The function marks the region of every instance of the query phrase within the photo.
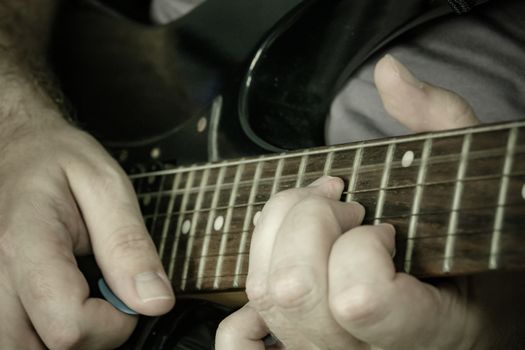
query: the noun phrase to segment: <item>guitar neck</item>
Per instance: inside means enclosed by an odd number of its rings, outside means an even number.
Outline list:
[[[262,207],[272,194],[282,190],[305,185],[322,175],[338,176],[346,182],[341,201],[358,201],[366,207],[365,224],[388,222],[396,226],[397,255],[394,259],[397,269],[420,277],[464,274],[499,269],[525,268],[525,128],[525,121],[510,123],[319,148],[281,154],[182,167],[162,171],[137,174],[130,176],[138,195],[144,217],[172,283],[180,293],[220,291],[243,288],[248,269],[248,257],[251,233]]]

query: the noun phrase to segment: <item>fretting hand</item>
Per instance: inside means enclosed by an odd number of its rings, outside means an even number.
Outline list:
[[[251,350],[264,349],[262,338],[272,331],[287,349],[469,349],[479,345],[479,335],[484,325],[480,309],[468,298],[460,284],[447,283],[436,286],[424,283],[404,273],[396,273],[392,259],[394,251],[394,229],[391,225],[360,226],[364,210],[359,204],[338,202],[344,185],[339,178],[324,177],[305,188],[288,190],[275,195],[266,205],[259,220],[252,239],[247,289],[249,303],[224,321],[217,332],[216,350],[235,349]],[[391,56],[386,56],[376,65],[375,80],[386,110],[414,131],[432,131],[473,125],[478,122],[471,107],[459,96],[449,91],[419,81],[403,66]]]

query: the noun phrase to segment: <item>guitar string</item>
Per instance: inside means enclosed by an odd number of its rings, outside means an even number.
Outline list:
[[[210,277],[206,277],[206,279],[210,278],[214,278],[215,279],[218,277],[232,277],[237,275],[227,274],[229,275],[217,275]],[[242,253],[238,252],[234,254],[226,254],[222,256],[232,256],[237,257]],[[192,257],[189,259],[201,259],[204,257],[202,256],[200,257]],[[441,260],[445,258],[443,257],[436,257],[432,259],[437,259]],[[430,237],[415,237],[418,239],[423,239],[427,238],[428,239]],[[209,255],[206,257],[210,258],[213,257],[217,257],[217,255]],[[490,232],[485,234],[486,235],[491,235],[494,233]],[[467,234],[456,234],[458,236],[465,235]],[[499,176],[494,178],[498,179],[496,178],[501,178],[504,176]],[[468,235],[472,236],[474,234],[470,233]],[[489,257],[491,255],[485,255],[485,257]],[[190,278],[185,278],[185,280],[190,280]],[[435,239],[436,236],[431,237]],[[402,186],[406,188],[408,186]],[[508,177],[508,175],[504,175],[507,177]],[[511,174],[514,175],[516,174]],[[229,232],[232,233],[234,232]],[[246,254],[248,253],[243,253]],[[244,275],[246,274],[241,274]]]
[[[420,236],[412,237],[414,238],[403,237],[403,242],[422,240],[446,238],[450,234],[445,233],[443,234],[436,234]],[[464,230],[456,232],[454,235],[459,237],[468,236],[473,236],[483,234],[492,234],[493,230],[479,230]],[[203,239],[203,240],[207,237],[213,237],[217,235],[218,239],[222,237],[221,232],[218,231],[200,235],[193,236],[198,240]],[[254,227],[252,229],[246,230],[237,230],[228,232],[233,236],[239,236],[245,233],[250,233]],[[408,219],[410,215],[406,216],[399,217],[379,218],[387,220],[384,222],[392,221],[392,219]],[[175,238],[175,234],[171,234],[170,237],[166,238],[166,243],[172,242]],[[374,218],[366,220],[365,225],[372,225]],[[439,213],[435,214],[424,214],[419,216],[431,215],[448,214],[450,213]],[[525,209],[525,205],[520,205],[519,208]],[[508,228],[504,231],[513,231],[513,229],[508,229]],[[158,238],[154,235],[151,235],[153,239]],[[401,232],[396,235],[400,236]]]
[[[396,242],[397,244],[406,246],[409,241],[418,242],[425,241],[440,240],[450,236],[447,234],[435,234],[433,235],[417,236],[413,238],[404,237]],[[470,230],[466,231],[462,230],[453,234],[456,238],[463,239],[473,239],[473,237],[488,236],[486,237],[493,235],[494,231],[480,230]],[[197,235],[194,238],[194,248],[198,248],[199,246],[204,240],[213,238],[215,236],[219,240],[223,238],[221,232],[209,233],[211,234]],[[238,239],[242,234],[246,234],[250,235],[252,229],[248,230],[237,230],[229,232],[231,236],[231,242],[238,243]],[[168,246],[175,241],[176,234],[172,234],[165,242]],[[504,234],[510,234],[518,229],[507,228],[501,232]],[[208,254],[201,257],[210,257],[217,256],[217,254]],[[387,222],[392,221],[393,218],[387,218],[382,222]],[[231,254],[239,255],[240,251],[235,251]],[[369,219],[366,224],[372,224]],[[398,238],[401,234],[398,230]],[[231,249],[229,249],[227,253],[231,253]],[[520,207],[525,209],[525,205]],[[156,237],[152,235],[154,241]],[[426,216],[424,214],[419,216]]]
[[[419,242],[424,241],[439,240],[448,236],[448,234],[441,234],[437,235],[409,238],[405,237],[401,239],[396,240],[396,246],[403,247],[410,241]],[[494,231],[478,231],[474,232],[458,233],[454,234],[455,237],[471,239],[478,238],[484,238],[492,235]],[[225,254],[209,254],[189,257],[192,259],[196,259],[220,257],[225,257],[229,256],[234,257],[242,255],[249,254],[249,252],[231,251]],[[502,230],[504,235],[513,235],[517,234],[522,236],[520,227],[513,229]],[[174,259],[163,259],[163,262],[170,263],[175,260],[183,258],[177,257]],[[194,237],[194,238],[206,238],[203,236],[213,236],[212,234]],[[235,236],[240,236],[244,231],[239,232],[235,232]],[[200,240],[194,240],[194,243],[198,243]],[[217,235],[217,239],[223,237]],[[403,261],[411,261],[410,259]],[[444,246],[442,247],[444,251]],[[489,251],[490,247],[488,247]]]
[[[354,143],[343,146],[335,146],[335,152],[339,152],[347,150],[353,150],[361,147],[366,149],[384,145],[408,143],[418,141],[429,139],[437,140],[449,137],[458,136],[464,136],[468,134],[476,134],[507,130],[525,127],[525,121],[517,121],[510,123],[488,125],[476,128],[452,130],[428,134],[420,134],[390,139],[384,140],[370,141]],[[309,149],[287,153],[283,153],[275,155],[260,156],[251,158],[246,158],[206,164],[197,164],[186,167],[180,167],[173,169],[162,170],[130,175],[131,179],[172,174],[176,172],[193,171],[209,168],[242,164],[247,164],[262,161],[278,160],[284,158],[299,157],[305,155],[313,155],[334,152],[333,146],[329,146],[318,149]]]
[[[482,254],[465,257],[451,256],[457,261],[461,261],[462,259],[481,263],[488,263],[488,259],[493,256],[497,256],[502,257],[501,253],[492,254],[490,253],[488,254]],[[234,274],[227,274],[219,275],[207,276],[202,279],[206,280],[224,277],[232,277],[239,276],[244,277],[248,275],[247,271],[246,273]],[[444,260],[446,258],[444,257],[436,257],[424,259],[418,259],[417,261],[420,263],[432,263],[438,261]],[[183,280],[190,281],[197,279],[197,277],[190,277],[183,279],[176,279],[180,275],[174,275],[171,280],[171,282],[178,282]],[[517,256],[522,257],[522,252],[518,252],[516,253],[507,253],[507,257],[513,256]],[[399,261],[400,263],[407,262],[413,262],[417,260],[413,258],[411,259]],[[244,256],[250,253],[243,253]],[[443,272],[441,268],[438,271]],[[395,258],[394,257],[394,262],[397,262]],[[417,276],[417,269],[415,273]]]
[[[154,197],[160,195],[176,195],[183,194],[184,190],[180,189],[173,191],[168,190],[164,191],[153,190],[150,192],[142,192],[139,188],[137,195],[138,199],[149,196]],[[367,165],[360,167],[356,173],[358,175],[366,173],[378,172],[382,172],[384,168],[379,164],[372,165]],[[351,168],[340,168],[338,169],[334,169],[329,173],[333,176],[339,176],[343,177],[351,175]],[[193,187],[189,188],[190,194],[196,193],[202,191],[206,192],[215,190],[215,186],[211,185],[207,185],[202,187]],[[439,159],[442,161],[431,161],[427,162],[427,167],[433,165],[440,164],[449,161],[455,163],[461,160],[461,156],[453,159]],[[391,168],[391,171],[416,169],[420,162],[419,158],[409,167],[405,167],[399,166]],[[324,173],[320,170],[303,173],[303,177],[317,178]],[[281,183],[291,182],[295,182],[297,175],[295,174],[281,176]],[[251,187],[252,184],[250,180],[239,181],[239,187]],[[517,147],[518,151],[513,153],[514,156],[518,156],[525,153],[525,146]],[[260,182],[266,184],[267,182],[274,183],[274,177],[262,177]],[[235,184],[227,182],[221,185],[221,189],[226,190],[232,188]],[[479,158],[469,157],[467,161],[482,160],[485,158]],[[505,156],[506,152],[499,154],[493,154],[496,156]],[[401,165],[401,161],[397,161],[392,164],[397,164]],[[374,190],[375,188],[370,189],[360,190],[363,191]]]
[[[387,187],[383,188],[377,188],[355,191],[342,191],[342,197],[349,194],[356,195],[374,193],[383,190],[387,191],[404,190],[410,190],[420,186],[424,186],[428,189],[430,186],[449,185],[453,185],[457,183],[457,180],[449,180],[451,181],[429,182],[421,184],[408,185]],[[268,200],[255,202],[251,204],[244,203],[236,204],[229,206],[226,205],[214,207],[208,207],[200,209],[198,213],[208,212],[213,209],[218,210],[239,209],[246,208],[250,205],[255,206],[263,206],[270,198],[268,196]],[[516,173],[512,173],[508,175],[498,176],[489,176],[491,175],[468,178],[460,181],[464,183],[473,183],[477,181],[486,181],[501,180],[502,177],[517,178],[525,176],[525,172],[518,172]],[[154,214],[145,213],[143,217],[145,220],[157,218],[167,217],[166,213],[163,212],[156,215]],[[187,210],[183,211],[172,211],[171,216],[183,214],[184,215],[189,214],[191,215],[198,212],[194,210]],[[359,198],[356,199],[359,203]],[[452,211],[446,211],[450,213]]]
[[[137,193],[137,198],[142,199],[147,197],[154,198],[158,196],[173,196],[182,195],[187,191],[180,189],[182,190],[172,190],[145,192]],[[524,174],[524,171],[516,171],[503,175],[502,174],[470,176],[461,181],[473,181],[489,179],[497,179],[506,176],[520,176]],[[350,193],[358,193],[374,191],[384,189],[398,189],[408,187],[413,187],[417,186],[417,180],[403,185],[382,187],[369,187],[353,191]],[[227,183],[225,185],[221,185],[220,190],[231,190],[234,186],[245,189],[251,189],[252,185],[252,181],[246,180],[244,181],[240,181],[238,185]],[[280,188],[285,189],[295,187],[296,177],[294,176],[287,175],[282,177],[282,178],[286,179],[279,182]],[[204,186],[201,188],[196,187],[190,188],[188,192],[190,195],[202,192],[212,192],[215,190],[215,186],[209,185],[211,186]],[[452,183],[458,180],[454,179],[437,181],[431,181],[420,184],[422,185],[428,185]],[[259,186],[271,185],[274,183],[273,178],[261,178]],[[343,178],[349,177],[347,172],[332,171],[330,175]],[[320,172],[311,172],[304,175],[314,179],[323,174]],[[285,186],[289,184],[289,188]],[[364,173],[361,175],[368,175]]]
[[[179,167],[160,171],[156,173],[146,172],[138,174],[133,174],[129,175],[130,180],[144,179],[147,178],[149,179],[164,176],[174,175],[178,173],[187,173],[200,170],[215,168],[226,168],[240,165],[245,163],[233,164],[224,161],[220,163],[210,163],[209,166],[205,165],[201,166],[199,170],[191,167]],[[474,160],[499,156],[507,156],[507,149],[502,145],[501,147],[479,150],[475,150],[470,152],[465,160],[469,161]],[[461,153],[439,155],[430,155],[428,164],[437,164],[449,162],[455,162],[463,160]],[[367,170],[365,172],[376,171],[382,171],[384,168],[384,158],[376,163],[366,164],[360,167],[359,171]],[[270,160],[261,157],[252,163],[254,167],[258,163],[262,163],[272,161],[276,161],[288,158],[288,162],[291,158],[297,160],[298,165],[302,156],[280,156]],[[525,145],[515,145],[514,154],[522,154],[525,150]],[[402,168],[402,160],[395,160],[392,164],[392,169]],[[412,165],[419,165],[420,159],[415,159]],[[354,170],[350,167],[336,169],[339,170]],[[326,155],[332,152],[339,152],[337,151],[327,151]],[[315,171],[321,173],[321,169]]]

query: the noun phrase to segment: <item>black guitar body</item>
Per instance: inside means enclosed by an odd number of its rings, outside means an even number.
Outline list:
[[[55,37],[55,64],[68,98],[74,106],[75,116],[81,127],[89,130],[122,161],[127,164],[151,160],[151,150],[160,150],[160,159],[178,163],[203,162],[235,157],[241,154],[257,154],[268,152],[250,140],[243,131],[237,113],[237,97],[246,66],[258,44],[282,16],[293,10],[302,0],[243,1],[233,0],[210,0],[180,20],[165,26],[153,26],[142,19],[118,12],[108,4],[95,1],[72,2],[66,10]],[[244,16],[255,12],[257,16]],[[264,6],[272,2],[276,6]]]
[[[152,26],[147,16],[149,0],[82,0],[69,2],[56,29],[54,52],[54,64],[78,125],[96,136],[129,171],[138,166],[164,167],[168,164],[186,164],[324,145],[324,122],[333,98],[357,68],[380,48],[415,26],[452,12],[445,0],[208,0],[186,16],[166,26]],[[123,349],[210,349],[218,322],[231,311],[220,306],[194,301],[178,302],[174,311],[161,318],[142,318],[136,332]]]
[[[150,4],[146,0],[122,1],[82,0],[68,4],[55,35],[55,66],[80,126],[89,130],[126,165],[154,158],[180,163],[211,161],[233,157],[324,145],[324,123],[331,101],[357,67],[381,47],[414,26],[452,12],[445,1],[419,0],[391,1],[335,0],[331,1],[309,0],[209,0],[181,19],[164,26],[153,26],[144,14]]]

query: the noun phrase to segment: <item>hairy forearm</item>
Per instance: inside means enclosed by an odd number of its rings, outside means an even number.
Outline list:
[[[0,140],[8,140],[15,136],[17,130],[23,129],[25,125],[30,124],[34,121],[44,121],[57,119],[56,116],[60,114],[56,105],[49,93],[52,80],[48,65],[47,52],[55,16],[61,0],[20,0],[14,1],[0,0]]]
[[[19,0],[15,1],[5,0],[0,0],[0,27],[1,43],[3,47],[13,51],[13,53],[24,54],[35,53],[40,55],[44,55],[48,44],[52,26],[60,1],[61,0]]]

